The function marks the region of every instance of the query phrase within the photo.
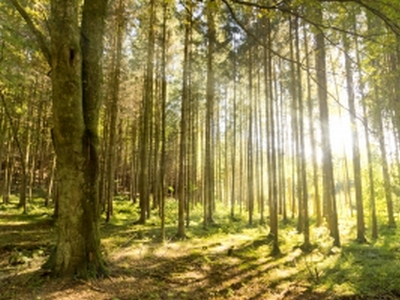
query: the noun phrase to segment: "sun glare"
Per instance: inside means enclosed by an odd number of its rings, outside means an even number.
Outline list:
[[[334,156],[348,156],[351,154],[351,150],[353,142],[352,139],[351,126],[350,122],[348,118],[343,116],[330,116],[330,132],[332,152]]]

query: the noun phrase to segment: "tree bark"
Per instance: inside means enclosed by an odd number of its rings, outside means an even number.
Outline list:
[[[148,43],[146,69],[145,88],[143,102],[142,130],[141,134],[140,149],[140,175],[139,180],[140,214],[140,219],[135,223],[144,224],[147,218],[149,218],[150,200],[150,190],[149,186],[150,182],[150,174],[149,170],[150,162],[150,154],[152,146],[151,143],[151,127],[153,115],[152,111],[153,109],[153,74],[154,68],[153,64],[154,58],[154,35],[155,5],[154,0],[150,0],[149,22]]]
[[[106,274],[100,251],[98,204],[98,123],[101,91],[99,85],[101,81],[101,71],[102,41],[107,1],[88,0],[84,2],[81,30],[78,23],[79,11],[79,3],[75,0],[52,0],[51,5],[51,18],[52,34],[51,53],[53,105],[53,117],[54,121],[53,136],[54,147],[57,155],[57,170],[59,195],[58,208],[57,231],[58,235],[55,249],[45,266],[51,269],[56,276],[80,277],[99,276]]]
[[[187,189],[190,188],[186,186],[187,180],[187,151],[188,135],[187,137],[188,129],[188,116],[189,94],[189,48],[190,46],[189,41],[191,21],[191,10],[189,7],[186,14],[185,27],[184,56],[183,64],[182,93],[181,109],[180,132],[180,147],[179,151],[180,155],[179,160],[179,172],[178,195],[178,199],[179,203],[178,208],[178,227],[177,238],[181,239],[185,238],[185,228],[184,223],[185,209],[185,205],[187,205]]]
[[[122,55],[122,47],[124,27],[124,9],[122,0],[120,0],[116,9],[116,14],[117,14],[114,27],[114,47],[112,57],[112,76],[110,88],[111,92],[110,99],[110,104],[109,108],[110,118],[108,134],[107,161],[107,189],[106,193],[107,205],[107,214],[106,221],[108,222],[113,214],[113,200],[115,192],[115,169],[117,137],[118,108],[120,85],[120,79]]]
[[[315,135],[315,131],[313,123],[313,113],[314,107],[312,97],[311,95],[312,91],[310,75],[309,73],[307,76],[307,102],[308,114],[310,137],[310,143],[312,164],[313,178],[314,202],[315,208],[314,213],[316,216],[316,220],[317,226],[322,226],[322,217],[320,195],[319,188],[318,169],[317,156]],[[309,53],[308,40],[306,34],[306,26],[303,27],[304,41],[305,53]],[[309,71],[310,67],[310,62],[309,55],[306,55],[306,67]]]
[[[264,42],[263,62],[264,72],[265,95],[267,106],[266,116],[268,117],[268,124],[267,128],[269,136],[268,139],[269,144],[268,147],[268,158],[269,174],[268,183],[269,189],[268,193],[269,201],[270,229],[269,235],[272,240],[272,248],[271,255],[277,255],[281,253],[279,246],[278,227],[278,205],[277,166],[276,143],[276,136],[277,134],[275,126],[274,97],[272,91],[272,84],[271,77],[272,67],[271,54],[269,51],[271,48],[272,39],[271,34],[271,24],[269,19],[265,19],[267,33]]]
[[[349,42],[348,38],[345,34],[343,38],[345,60],[346,78],[349,109],[351,123],[352,141],[353,141],[352,152],[354,178],[355,194],[356,201],[357,221],[357,241],[364,243],[366,242],[365,233],[364,215],[362,191],[361,166],[359,144],[358,127],[357,129],[356,115],[355,100],[353,78],[352,67],[348,52],[349,50]]]
[[[249,225],[253,224],[254,198],[254,188],[255,190],[254,181],[254,172],[253,168],[254,166],[254,162],[253,147],[254,149],[253,140],[253,136],[254,132],[253,127],[253,82],[253,67],[252,60],[253,58],[252,49],[250,46],[249,50],[248,67],[248,102],[248,129],[247,152],[247,164],[248,168],[247,177],[247,185],[248,187],[247,192],[248,217],[248,221]]]
[[[328,96],[326,72],[326,65],[325,42],[323,32],[318,32],[315,37],[316,43],[316,66],[318,87],[319,109],[320,117],[322,153],[323,157],[322,162],[323,190],[323,198],[327,208],[327,214],[328,224],[331,235],[334,239],[334,246],[340,246],[340,241],[338,225],[338,221],[336,207],[336,198],[335,193],[331,146],[330,139],[329,114],[328,105]],[[322,8],[318,8],[316,11],[317,22],[322,22],[323,17],[322,12]]]
[[[213,128],[214,120],[214,95],[215,91],[214,82],[213,58],[215,49],[215,28],[212,3],[208,0],[206,11],[208,28],[207,29],[208,48],[207,51],[207,79],[206,102],[206,121],[205,152],[204,179],[204,227],[213,222],[214,185],[214,132]]]

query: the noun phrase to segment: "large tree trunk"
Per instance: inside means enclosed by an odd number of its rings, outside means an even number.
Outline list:
[[[104,24],[106,1],[88,0],[84,2],[81,33],[78,23],[78,15],[79,3],[75,0],[53,0],[51,4],[52,26],[52,36],[51,53],[53,100],[53,117],[54,121],[53,136],[54,145],[57,156],[57,171],[59,183],[59,202],[57,226],[58,235],[56,247],[47,264],[57,276],[79,276],[83,277],[104,275],[104,268],[100,251],[100,239],[98,225],[98,134],[97,130],[100,94],[101,70],[100,61],[102,53],[102,40]]]

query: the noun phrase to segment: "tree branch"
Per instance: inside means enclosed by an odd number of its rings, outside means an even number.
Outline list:
[[[400,24],[396,23],[395,21],[391,19],[381,11],[380,7],[374,7],[374,4],[379,6],[383,5],[385,6],[389,6],[391,10],[395,10],[395,11],[399,12],[400,8],[395,8],[392,4],[386,3],[380,3],[380,1],[372,0],[365,0],[367,1],[359,0],[320,0],[320,2],[349,2],[358,4],[382,20],[395,35],[400,36]]]
[[[231,6],[228,2],[227,0],[222,0],[223,4],[224,2],[229,11],[232,17],[238,26],[246,33],[253,38],[255,42],[259,45],[263,47],[266,47],[264,43],[253,33],[248,29],[242,23],[237,17]],[[278,57],[286,61],[291,61],[290,59],[284,56],[270,48],[268,48],[271,52],[272,53]],[[243,4],[243,1],[240,1],[240,4]],[[239,3],[235,0],[234,2],[237,3]]]
[[[254,7],[263,10],[278,10],[284,13],[292,15],[301,19],[317,28],[318,30],[322,31],[322,29],[331,29],[336,31],[341,32],[354,36],[364,38],[370,38],[375,35],[363,35],[356,32],[330,25],[319,24],[304,15],[301,14],[287,5],[280,3],[275,5],[269,6],[263,5],[256,3],[248,1],[242,0],[230,0],[234,3],[245,6]],[[396,33],[396,24],[391,24],[388,18],[385,19],[386,16],[381,13],[377,10],[363,3],[359,0],[319,0],[322,2],[351,2],[356,3],[369,10],[382,19],[393,32]],[[400,27],[398,30],[400,34]]]
[[[39,46],[42,52],[50,66],[51,66],[51,55],[49,47],[43,34],[40,30],[37,29],[28,13],[26,11],[20,4],[17,0],[9,0],[19,13],[25,21],[26,22],[28,27],[35,36]]]
[[[305,65],[300,62],[289,58],[272,49],[271,47],[267,47],[257,36],[245,27],[237,17],[228,1],[228,0],[220,0],[225,4],[234,20],[241,29],[250,36],[252,37],[257,44],[264,48],[267,48],[270,52],[284,61],[291,62],[296,64],[304,71],[310,76],[311,80],[318,85],[320,85],[319,81],[314,77],[310,71]],[[350,113],[349,108],[342,104],[333,94],[326,90],[327,94],[341,107]],[[243,4],[248,3],[245,5],[253,6],[253,3],[247,2],[240,0],[231,0],[235,3]],[[356,114],[353,116],[361,122],[365,126],[363,118]],[[319,25],[314,22],[313,25],[323,34],[324,34],[322,30]],[[267,9],[267,7],[260,5],[254,5],[254,7]],[[333,42],[324,35],[324,36],[332,45],[336,45]],[[285,9],[285,12],[291,13],[290,11]],[[373,132],[372,129],[368,128],[370,132]],[[292,15],[302,18],[296,14]],[[303,18],[306,23],[308,21]],[[344,51],[343,50],[339,48],[340,51]]]

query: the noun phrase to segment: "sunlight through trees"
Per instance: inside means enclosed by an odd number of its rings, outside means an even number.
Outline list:
[[[400,6],[398,1],[355,0],[351,1],[273,1],[209,0],[205,1],[131,0],[40,1],[7,0],[0,3],[0,136],[1,186],[4,206],[10,202],[10,194],[18,195],[22,213],[27,214],[35,192],[45,193],[44,206],[52,205],[56,219],[57,240],[47,266],[59,276],[97,277],[107,274],[101,252],[99,227],[104,217],[109,223],[117,213],[113,208],[114,200],[119,197],[138,205],[139,216],[132,216],[131,222],[139,226],[145,224],[154,214],[161,219],[159,235],[165,242],[167,226],[176,228],[173,238],[186,239],[192,211],[201,206],[203,230],[217,225],[214,216],[221,208],[234,220],[245,215],[249,226],[263,226],[270,232],[265,239],[271,242],[271,254],[280,255],[281,226],[294,220],[296,231],[303,236],[302,251],[309,252],[318,241],[313,231],[322,226],[328,228],[334,246],[341,247],[341,223],[350,218],[356,222],[354,237],[360,244],[377,238],[381,224],[396,228],[400,206]],[[166,203],[177,200],[176,220],[171,223],[166,218]]]

